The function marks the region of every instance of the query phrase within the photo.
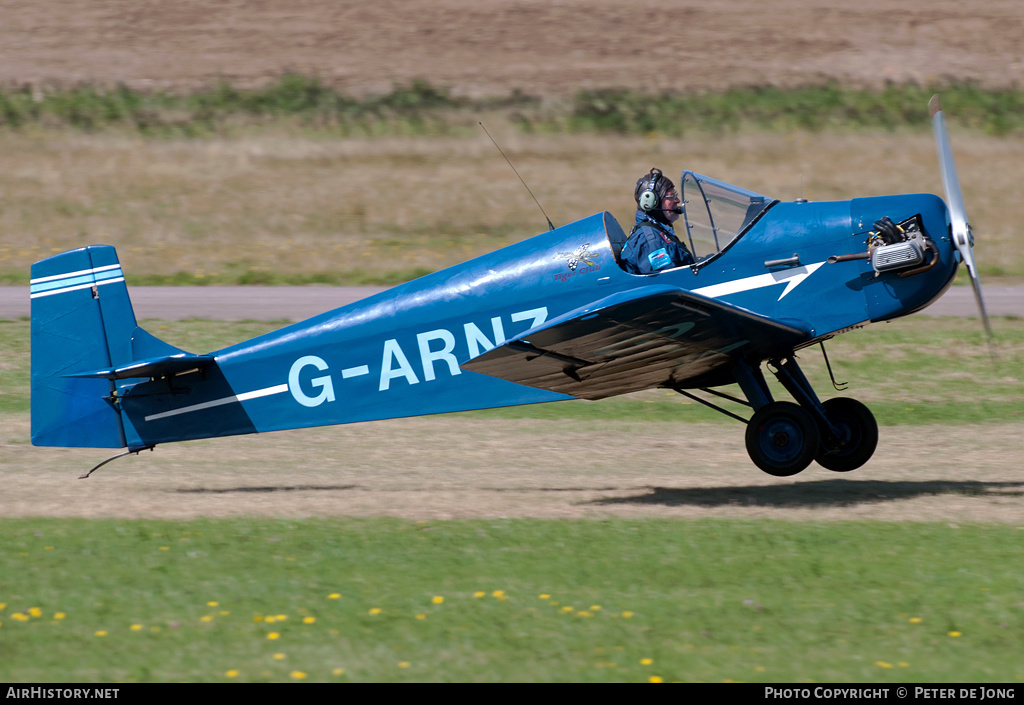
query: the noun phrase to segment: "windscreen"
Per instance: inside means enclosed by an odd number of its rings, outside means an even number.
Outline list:
[[[748,227],[762,212],[775,203],[775,199],[708,177],[689,171],[684,171],[680,183],[680,197],[683,202],[683,219],[684,229],[679,234],[697,259],[705,258],[722,250]]]

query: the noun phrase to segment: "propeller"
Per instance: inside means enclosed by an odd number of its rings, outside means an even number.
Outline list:
[[[993,340],[993,335],[983,298],[977,270],[973,255],[973,234],[966,215],[960,186],[939,96],[935,94],[929,101],[929,110],[936,142],[942,178],[950,220],[953,240],[962,260],[967,267],[990,346]]]

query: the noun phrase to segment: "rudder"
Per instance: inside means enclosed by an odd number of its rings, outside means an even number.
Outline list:
[[[125,364],[132,360],[132,338],[137,326],[121,268],[114,247],[98,245],[69,251],[35,263],[31,270],[31,424],[33,445],[114,448],[127,446],[120,412],[110,401],[115,386],[110,380],[67,376],[77,372]]]

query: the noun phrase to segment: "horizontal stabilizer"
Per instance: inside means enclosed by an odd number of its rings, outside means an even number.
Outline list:
[[[201,369],[215,363],[215,357],[207,355],[198,355],[182,352],[171,356],[151,358],[135,361],[128,365],[91,371],[64,374],[65,377],[92,378],[99,378],[111,380],[148,377],[152,378],[170,376],[193,370]]]
[[[779,321],[677,287],[649,286],[616,294],[566,314],[510,340],[461,365],[463,369],[586,399],[597,399],[654,387],[688,387],[691,380],[705,380],[731,367],[733,357],[752,357],[759,359],[785,354],[813,337],[813,330],[801,321]]]

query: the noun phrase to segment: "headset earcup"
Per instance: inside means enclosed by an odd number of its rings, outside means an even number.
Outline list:
[[[639,206],[642,211],[647,212],[653,210],[659,205],[657,202],[657,196],[655,192],[651,190],[646,190],[641,195],[639,201]]]

